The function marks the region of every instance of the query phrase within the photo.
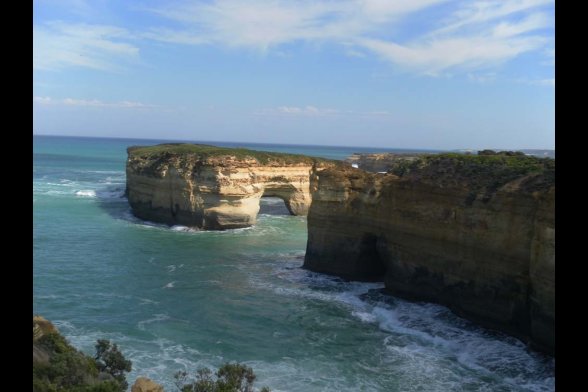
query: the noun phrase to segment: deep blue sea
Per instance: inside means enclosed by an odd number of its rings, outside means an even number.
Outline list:
[[[202,366],[217,367],[227,361],[239,361],[252,367],[258,376],[257,387],[265,385],[276,391],[554,391],[554,360],[528,351],[521,341],[478,327],[452,314],[446,307],[424,303],[412,303],[377,293],[384,284],[348,282],[302,269],[307,233],[305,217],[288,216],[281,199],[264,199],[257,225],[251,228],[216,232],[200,232],[135,220],[124,197],[126,146],[160,143],[153,140],[108,139],[34,136],[33,155],[33,311],[53,321],[70,342],[87,353],[93,353],[96,339],[112,339],[133,363],[129,383],[142,374],[164,385],[167,391],[174,391],[173,374],[181,369],[191,372]],[[343,159],[354,152],[378,152],[382,149],[216,143],[225,146],[238,146]]]

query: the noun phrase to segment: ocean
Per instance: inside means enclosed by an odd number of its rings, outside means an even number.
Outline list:
[[[274,391],[554,391],[555,387],[555,359],[529,351],[522,342],[506,335],[478,327],[439,305],[406,301],[379,293],[384,284],[351,282],[301,269],[306,245],[306,217],[289,216],[281,199],[262,199],[262,209],[255,227],[219,232],[194,231],[182,226],[170,227],[134,219],[124,195],[126,148],[131,145],[157,144],[164,141],[148,140],[33,136],[33,312],[50,319],[74,346],[92,355],[96,339],[112,339],[134,366],[128,377],[130,385],[141,374],[163,384],[167,392],[176,390],[173,375],[179,370],[191,372],[202,366],[217,368],[226,361],[237,361],[251,366],[258,377],[255,386],[268,386]],[[225,146],[238,146],[270,151],[299,153],[341,160],[355,152],[400,151],[362,148],[216,143]]]

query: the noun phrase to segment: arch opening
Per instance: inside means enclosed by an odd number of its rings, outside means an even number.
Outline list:
[[[260,209],[258,214],[273,215],[281,215],[279,216],[288,215],[292,215],[291,211],[288,208],[286,202],[283,198],[277,196],[271,195],[267,196],[264,194],[260,200]]]
[[[291,202],[297,190],[290,184],[267,184],[261,197],[260,204],[260,213],[265,213],[261,210],[264,208],[263,204],[265,204],[265,208],[267,210],[269,206],[269,213],[273,215],[299,215],[293,209]],[[285,213],[282,207],[286,209]]]

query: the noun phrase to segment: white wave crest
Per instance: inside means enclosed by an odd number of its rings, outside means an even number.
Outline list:
[[[96,197],[96,192],[93,190],[79,190],[81,191],[76,191],[75,194],[76,196],[85,197]]]

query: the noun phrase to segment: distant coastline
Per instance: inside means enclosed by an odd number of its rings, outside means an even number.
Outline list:
[[[354,146],[307,144],[273,143],[242,142],[238,141],[234,142],[193,139],[167,139],[145,138],[117,137],[81,136],[55,135],[37,134],[33,133],[33,137],[50,138],[67,138],[89,140],[87,139],[126,141],[143,141],[149,144],[174,143],[182,142],[187,143],[195,143],[217,145],[221,147],[244,147],[263,148],[268,151],[276,151],[268,149],[271,147],[294,148],[315,148],[339,150],[343,149],[351,151],[350,156],[354,153],[381,152],[420,153],[431,153],[448,152],[475,153],[479,149],[460,148],[462,149],[439,149],[417,148],[374,147],[372,146]],[[537,156],[547,156],[551,158],[555,158],[555,149],[497,148],[488,147],[496,151],[514,150]],[[540,155],[545,153],[549,155]]]

